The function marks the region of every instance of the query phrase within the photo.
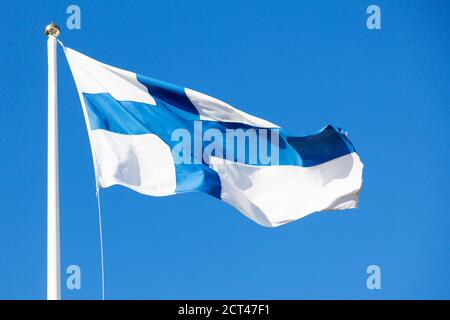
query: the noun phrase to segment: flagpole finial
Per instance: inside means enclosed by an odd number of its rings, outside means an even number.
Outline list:
[[[50,23],[50,24],[46,26],[44,32],[45,30],[45,35],[50,36],[58,37],[60,33],[60,28],[53,22]]]

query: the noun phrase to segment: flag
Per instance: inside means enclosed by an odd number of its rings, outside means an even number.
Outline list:
[[[353,145],[341,129],[328,125],[317,133],[306,136],[295,136],[274,124],[241,111],[224,102],[199,92],[107,65],[69,48],[64,49],[79,93],[91,147],[97,186],[105,188],[114,185],[122,185],[145,195],[160,196],[197,191],[209,194],[230,204],[246,216],[261,225],[269,227],[281,225],[318,211],[356,208],[361,187],[363,165]]]

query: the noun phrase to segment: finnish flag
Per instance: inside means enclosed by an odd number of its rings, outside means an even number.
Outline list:
[[[243,112],[217,99],[193,90],[164,82],[104,64],[69,48],[64,49],[79,93],[91,147],[97,186],[105,188],[114,185],[122,185],[145,195],[160,196],[197,191],[207,193],[230,204],[246,216],[263,226],[274,227],[293,221],[317,211],[356,208],[362,184],[362,163],[352,144],[342,130],[329,125],[317,133],[307,136],[294,136],[272,123]]]

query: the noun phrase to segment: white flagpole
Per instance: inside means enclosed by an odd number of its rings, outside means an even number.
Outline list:
[[[48,59],[48,136],[47,181],[47,300],[60,300],[60,242],[59,209],[58,155],[58,124],[57,101],[57,65],[56,56],[57,38],[60,32],[59,28],[56,24],[52,23],[45,28],[45,33],[48,37],[47,43]]]

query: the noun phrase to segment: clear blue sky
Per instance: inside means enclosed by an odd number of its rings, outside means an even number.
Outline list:
[[[450,227],[449,194],[450,38],[450,1],[207,1],[75,1],[81,8],[81,30],[69,31],[65,26],[67,1],[11,1],[2,3],[1,94],[0,255],[0,298],[44,299],[46,295],[46,112],[47,78],[45,25],[54,19],[62,28],[61,40],[68,46],[109,64],[205,92],[250,113],[271,121],[298,135],[313,133],[329,123],[347,129],[365,165],[363,190],[359,210],[319,213],[278,228],[268,229],[257,225],[226,204],[204,194],[196,193],[157,198],[142,195],[118,186],[102,190],[107,298],[181,298],[287,298],[450,298]],[[100,261],[94,177],[90,150],[77,92],[65,58],[59,48],[60,178],[62,296],[66,299],[96,299],[100,297]],[[72,264],[80,265],[82,272],[82,290],[65,289],[65,269]],[[366,8],[371,3],[380,5],[382,12],[382,30],[371,31],[366,28]],[[366,289],[366,267],[372,264],[380,265],[382,272],[382,290]]]

